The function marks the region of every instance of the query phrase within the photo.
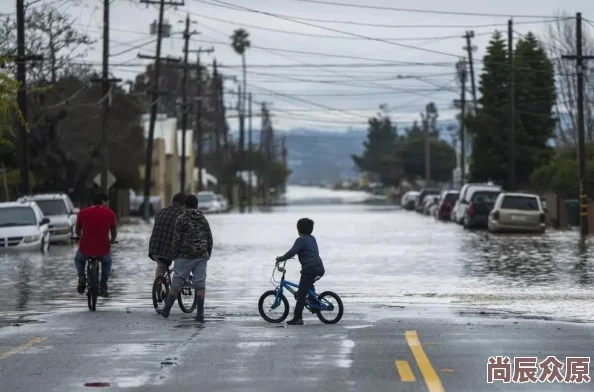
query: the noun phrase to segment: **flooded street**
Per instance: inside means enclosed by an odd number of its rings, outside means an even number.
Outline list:
[[[486,310],[506,310],[563,320],[594,321],[594,245],[591,240],[582,246],[576,231],[550,231],[543,235],[492,235],[485,232],[469,232],[454,224],[437,222],[430,218],[395,208],[354,205],[302,205],[276,208],[271,213],[208,215],[215,243],[208,271],[209,306],[222,314],[257,314],[256,303],[261,293],[272,287],[269,281],[276,256],[285,253],[296,237],[295,221],[304,216],[312,218],[327,273],[319,284],[320,288],[336,291],[348,305],[377,307],[413,303],[429,303],[471,306]],[[2,318],[13,313],[84,309],[87,297],[76,294],[76,277],[73,261],[75,246],[56,246],[51,247],[49,254],[4,254],[0,256],[0,286],[4,299],[0,304]],[[151,225],[140,221],[121,227],[119,242],[113,249],[114,261],[110,286],[112,298],[100,300],[102,307],[131,308],[152,307],[150,295],[155,265],[147,256]],[[295,260],[288,263],[288,279],[298,281],[300,264]]]
[[[197,323],[175,305],[168,320],[154,313],[151,292],[155,264],[146,256],[151,225],[138,220],[123,226],[114,252],[110,299],[99,298],[96,312],[88,312],[86,296],[76,294],[76,275],[73,264],[75,246],[53,246],[48,254],[7,254],[0,257],[0,375],[4,390],[65,392],[100,387],[108,390],[159,391],[168,388],[183,391],[205,390],[246,392],[307,391],[403,391],[407,392],[546,391],[591,391],[591,384],[535,383],[530,384],[486,383],[488,357],[532,355],[542,361],[553,355],[563,362],[570,357],[589,357],[594,350],[594,324],[568,321],[594,321],[592,244],[579,245],[579,233],[550,231],[544,235],[494,236],[484,232],[473,232],[398,208],[347,204],[364,195],[316,190],[307,192],[299,188],[290,193],[296,205],[275,208],[269,213],[208,215],[216,244],[208,267],[205,324]],[[317,291],[331,290],[341,295],[346,313],[337,325],[322,324],[314,314],[304,314],[304,326],[293,327],[265,322],[258,313],[257,302],[262,293],[273,288],[270,282],[275,257],[284,253],[296,238],[295,222],[304,215],[312,219],[327,274],[316,285]],[[287,279],[298,282],[299,263],[289,260]],[[593,361],[584,367],[592,373]],[[288,298],[292,310],[295,300]]]

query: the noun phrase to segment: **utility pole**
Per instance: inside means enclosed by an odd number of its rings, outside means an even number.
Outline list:
[[[109,194],[108,178],[109,164],[108,131],[108,120],[111,102],[110,86],[121,81],[121,79],[115,78],[109,78],[109,29],[110,15],[109,17],[110,0],[104,0],[103,31],[103,55],[102,74],[101,78],[93,78],[92,83],[101,83],[102,87],[102,106],[101,129],[101,155],[102,159],[100,180],[102,190],[105,194]]]
[[[461,59],[457,64],[458,79],[459,79],[461,86],[460,109],[461,107],[460,128],[461,156],[460,160],[461,162],[461,183],[462,187],[465,183],[466,175],[465,142],[466,144],[465,135],[465,117],[466,99],[465,95],[466,91],[466,80],[467,76],[466,63],[465,59]]]
[[[21,195],[27,195],[30,191],[29,177],[28,144],[27,108],[26,65],[26,61],[32,61],[41,60],[41,56],[25,56],[25,7],[24,0],[16,0],[17,28],[17,55],[15,59],[17,64],[17,79],[19,86],[17,97],[19,109],[22,117],[18,122],[18,146],[19,158],[20,180],[20,191]]]
[[[237,105],[240,133],[239,138],[240,160],[240,173],[244,174],[243,173],[245,166],[245,134],[243,113],[244,109],[243,98],[241,84],[238,84],[238,101]],[[242,174],[240,185],[240,213],[245,213],[245,187],[243,181],[243,176]]]
[[[202,103],[203,97],[202,72],[202,68],[200,60],[200,53],[210,53],[214,52],[214,48],[209,49],[205,49],[199,48],[201,49],[189,51],[197,54],[197,89],[196,108],[195,131],[195,137],[197,144],[196,160],[198,171],[198,191],[203,191],[203,177],[202,173],[203,169],[202,156],[202,152],[203,148],[202,143],[203,139],[202,124]]]
[[[178,2],[172,0],[140,0],[141,3],[147,4],[159,4],[159,16],[157,30],[157,41],[154,71],[153,79],[153,85],[149,129],[149,133],[147,143],[145,162],[144,197],[144,208],[143,215],[144,219],[148,219],[150,211],[149,205],[151,189],[152,174],[154,135],[155,126],[158,108],[158,102],[160,94],[159,89],[159,83],[161,64],[161,48],[163,32],[163,23],[164,9],[165,5],[178,6],[184,6],[184,1]],[[148,58],[145,56],[138,56],[141,58]]]
[[[581,234],[586,236],[589,232],[588,215],[588,196],[586,187],[585,158],[585,135],[584,112],[584,83],[583,79],[584,75],[584,60],[593,60],[594,56],[583,56],[582,29],[582,17],[581,13],[576,13],[576,55],[565,55],[561,57],[564,59],[576,60],[577,86],[578,116],[578,152],[580,201],[580,218]]]
[[[510,124],[509,133],[509,162],[508,185],[508,191],[514,191],[516,187],[515,180],[515,172],[516,158],[515,145],[516,141],[515,128],[515,97],[513,55],[513,21],[511,18],[508,22],[508,53],[509,75],[509,97],[510,101],[509,112],[509,120]]]
[[[185,193],[186,189],[186,137],[189,108],[187,102],[187,81],[188,65],[189,41],[192,35],[197,34],[197,32],[190,32],[190,17],[188,13],[186,20],[184,35],[184,64],[182,82],[182,147],[181,158],[180,191]]]
[[[252,147],[253,149],[252,140],[252,95],[251,91],[248,95],[248,102],[249,110],[248,114],[249,118],[248,141],[248,150],[251,157],[252,154]],[[250,164],[250,168],[248,174],[248,203],[249,213],[252,213],[253,202],[252,197],[252,190],[253,185],[252,178],[252,169]]]
[[[430,150],[430,143],[429,128],[428,119],[426,114],[422,115],[423,125],[424,136],[425,164],[425,174],[426,186],[429,186],[430,181],[431,177],[431,173]]]
[[[471,44],[471,39],[474,38],[474,31],[467,31],[464,37],[466,40],[466,45],[465,49],[467,50],[469,65],[471,85],[472,90],[474,110],[476,110],[477,106],[477,98],[475,82],[474,69],[472,53],[477,50],[477,47]]]

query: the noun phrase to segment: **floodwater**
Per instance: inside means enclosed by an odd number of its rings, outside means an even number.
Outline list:
[[[270,282],[275,257],[289,249],[296,237],[295,223],[301,216],[315,220],[315,230],[327,275],[315,286],[319,290],[336,291],[350,307],[365,311],[366,306],[402,305],[413,303],[434,303],[477,307],[483,310],[504,310],[568,320],[594,321],[594,239],[580,245],[578,231],[550,231],[543,235],[491,235],[485,232],[469,232],[454,224],[438,222],[431,218],[396,208],[345,204],[280,206],[268,213],[208,215],[215,241],[212,259],[208,262],[207,305],[228,316],[257,316],[257,301],[262,292],[273,288]],[[76,294],[77,279],[73,261],[75,246],[53,246],[48,254],[0,254],[0,317],[13,319],[19,314],[86,308],[86,297]],[[114,261],[110,285],[111,297],[102,301],[99,306],[123,308],[152,307],[151,290],[155,264],[147,256],[151,224],[138,222],[122,227],[118,244],[114,246]],[[309,197],[307,190],[295,187],[288,197],[290,203]],[[291,260],[288,264],[288,279],[298,281],[299,263]],[[315,190],[314,199],[322,198],[333,191]],[[341,194],[339,198],[348,202],[351,194]],[[357,193],[352,196],[359,201],[361,194]]]

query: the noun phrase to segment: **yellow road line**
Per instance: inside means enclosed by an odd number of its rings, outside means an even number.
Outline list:
[[[429,392],[445,392],[445,391],[439,377],[424,351],[419,339],[416,331],[405,331],[405,338],[420,369],[422,375],[428,388]]]
[[[406,382],[415,382],[416,378],[413,373],[408,361],[395,361],[395,364],[398,372],[401,378],[401,381]]]
[[[1,360],[5,359],[26,349],[42,342],[47,338],[38,337],[31,340],[26,343],[11,350],[0,355],[0,360]]]

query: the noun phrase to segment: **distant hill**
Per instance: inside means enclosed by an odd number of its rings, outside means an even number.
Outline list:
[[[287,139],[288,159],[289,168],[293,171],[289,179],[289,185],[335,183],[343,178],[352,178],[358,175],[351,158],[353,154],[361,154],[363,150],[363,144],[367,133],[366,129],[353,129],[342,132],[300,128],[285,132],[277,132],[277,135],[286,135]],[[440,138],[451,143],[450,133],[447,129],[452,126],[457,127],[457,122],[442,122],[440,126]],[[253,131],[253,142],[258,146],[260,138],[260,131]],[[398,131],[403,133],[406,125],[398,124]],[[233,131],[235,139],[238,134]]]

